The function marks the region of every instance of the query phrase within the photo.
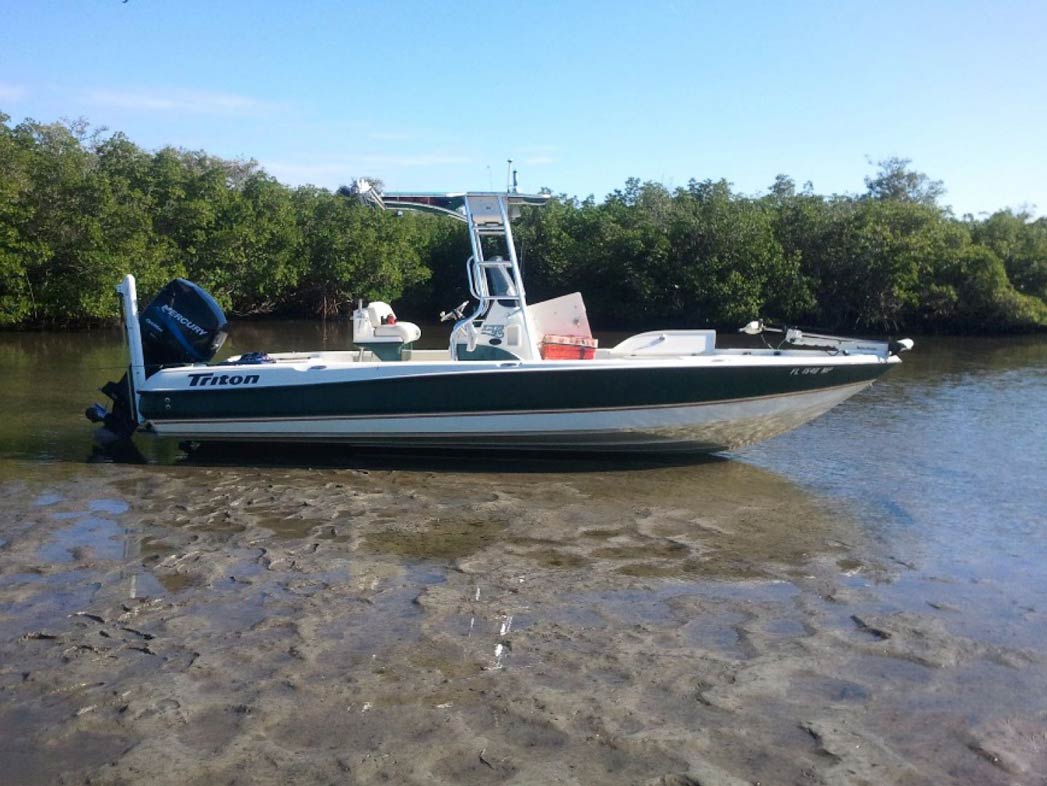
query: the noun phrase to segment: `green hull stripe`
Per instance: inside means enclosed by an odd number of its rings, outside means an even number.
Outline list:
[[[601,412],[625,413],[635,410],[651,411],[651,410],[726,404],[734,404],[771,398],[778,400],[788,397],[851,387],[851,385],[818,388],[814,391],[809,390],[752,397],[676,404],[647,405],[609,408],[585,408],[546,410],[522,409],[509,412],[501,411],[473,411],[469,412],[451,411],[428,413],[398,413],[381,415],[382,418],[407,419],[422,417],[433,418],[459,418],[465,416],[520,415],[541,415],[570,413],[575,414]],[[295,415],[288,417],[224,417],[219,419],[199,418],[183,420],[167,418],[153,420],[170,424],[178,424],[196,422],[213,422],[217,420],[224,422],[273,422],[304,421],[341,421],[357,419],[371,419],[377,416],[365,414],[339,414],[335,415]],[[855,383],[863,386],[868,383]]]
[[[555,412],[673,406],[737,400],[818,390],[874,380],[890,367],[885,362],[850,366],[827,366],[827,373],[803,373],[810,366],[750,367],[603,368],[452,373],[291,386],[189,389],[182,391],[142,391],[140,406],[143,417],[153,420],[382,416],[508,412]]]
[[[457,344],[457,359],[460,361],[519,361],[520,357],[512,353],[499,347],[486,345],[478,345],[473,351],[469,351],[466,344]]]

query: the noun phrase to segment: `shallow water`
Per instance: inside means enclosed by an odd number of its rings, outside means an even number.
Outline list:
[[[883,542],[895,560],[913,567],[893,582],[892,601],[901,605],[935,584],[947,583],[950,604],[966,608],[964,627],[999,639],[1042,647],[1047,641],[1047,625],[1022,622],[1023,609],[1042,605],[1047,578],[1047,339],[927,339],[878,385],[810,426],[744,452],[742,460],[779,472],[860,519],[863,529]]]
[[[287,452],[253,449],[185,461],[173,443],[139,439],[146,465],[114,464],[94,454],[83,408],[100,397],[93,390],[121,373],[123,351],[116,331],[66,334],[0,334],[0,388],[8,410],[0,430],[0,753],[10,782],[127,782],[151,771],[154,782],[333,782],[485,783],[489,782],[644,783],[686,776],[698,782],[929,783],[1039,783],[1047,764],[1047,623],[1047,338],[921,339],[906,361],[869,390],[798,431],[728,457],[674,462],[389,455],[367,451]],[[272,322],[241,326],[224,352],[346,347],[346,326]]]

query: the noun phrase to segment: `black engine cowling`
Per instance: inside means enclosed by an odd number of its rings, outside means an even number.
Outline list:
[[[221,308],[210,294],[192,282],[178,278],[166,285],[140,314],[140,325],[147,377],[163,366],[210,361],[224,342],[228,328],[228,322]]]

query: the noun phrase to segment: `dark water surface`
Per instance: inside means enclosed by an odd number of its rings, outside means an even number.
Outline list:
[[[926,338],[875,386],[799,430],[725,458],[637,464],[625,461],[410,457],[346,450],[318,458],[259,449],[215,463],[187,462],[172,442],[138,438],[147,465],[132,471],[97,463],[83,409],[103,397],[95,389],[122,373],[125,356],[119,332],[0,333],[0,483],[6,508],[0,522],[0,653],[14,661],[0,671],[0,732],[13,723],[21,735],[0,747],[24,782],[47,782],[63,772],[89,773],[125,749],[126,774],[151,755],[149,721],[175,698],[187,716],[207,718],[178,687],[156,696],[140,729],[121,720],[125,709],[86,697],[74,712],[96,722],[66,720],[56,743],[59,705],[25,678],[52,639],[66,645],[75,614],[109,615],[109,582],[132,583],[131,598],[153,596],[182,611],[166,622],[218,669],[223,658],[235,662],[241,625],[259,631],[256,679],[276,685],[287,655],[275,628],[277,602],[339,630],[362,626],[368,643],[350,645],[349,632],[294,644],[319,681],[351,670],[357,680],[381,682],[404,663],[403,684],[425,694],[425,668],[442,669],[441,692],[486,679],[519,705],[522,696],[562,697],[564,717],[588,694],[620,698],[583,711],[606,722],[624,706],[618,741],[661,729],[650,740],[700,773],[699,758],[747,781],[779,782],[1038,783],[1047,762],[1044,653],[1047,639],[1047,337]],[[565,757],[595,782],[613,751],[566,723],[536,714],[501,742],[523,773],[541,781],[540,758]],[[223,355],[253,351],[349,348],[349,326],[291,322],[238,324]],[[462,784],[510,774],[489,752],[480,764],[473,750],[469,771],[436,761],[426,776]],[[674,773],[639,748],[615,756],[622,784]],[[431,701],[469,728],[490,729],[463,689]],[[746,732],[672,736],[666,728],[696,729],[697,713],[735,717]],[[308,606],[307,583],[334,594],[346,569],[354,583],[340,604]],[[131,671],[111,691],[163,684],[161,672]],[[345,664],[386,652],[389,671],[366,673]],[[351,761],[362,782],[406,777],[404,771],[362,771],[367,757]],[[389,715],[384,732],[394,737],[421,733]],[[211,549],[214,575],[190,566],[200,548]],[[481,644],[485,661],[481,678],[462,670]],[[702,672],[698,703],[684,695],[692,674]],[[427,346],[440,346],[448,328],[426,328]],[[164,626],[157,623],[146,650],[161,652]],[[404,638],[426,645],[403,658],[395,654]],[[84,754],[79,734],[95,734],[97,756]],[[228,774],[244,766],[228,747]],[[48,680],[65,679],[57,659]],[[453,743],[435,736],[432,751]]]

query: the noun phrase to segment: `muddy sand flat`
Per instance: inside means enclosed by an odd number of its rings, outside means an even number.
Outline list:
[[[948,587],[901,610],[881,598],[879,588],[903,579],[908,567],[852,522],[782,478],[737,461],[713,461],[679,467],[533,466],[519,473],[445,460],[365,469],[104,466],[26,469],[0,489],[0,784],[704,784],[1033,784],[1047,782],[1047,670],[1041,651],[960,634],[964,608],[949,603]],[[1029,625],[1043,624],[1038,610],[1029,609]]]

